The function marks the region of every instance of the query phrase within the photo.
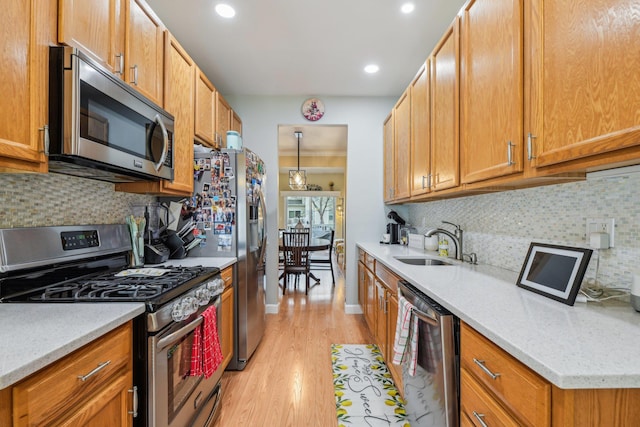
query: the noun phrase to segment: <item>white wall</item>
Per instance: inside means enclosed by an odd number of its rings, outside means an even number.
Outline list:
[[[357,257],[355,243],[361,240],[370,240],[372,235],[378,236],[382,233],[386,223],[386,216],[382,196],[382,154],[383,122],[395,103],[397,97],[322,97],[325,107],[325,115],[317,124],[348,125],[348,139],[346,193],[346,304],[350,307],[357,304]],[[225,96],[233,108],[243,120],[243,142],[246,147],[254,151],[265,161],[267,169],[267,183],[266,187],[268,239],[266,281],[266,297],[269,312],[277,310],[279,288],[278,283],[277,216],[278,204],[278,125],[308,124],[299,110],[306,97],[252,96]]]

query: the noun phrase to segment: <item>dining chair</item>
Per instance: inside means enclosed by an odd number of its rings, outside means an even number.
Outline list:
[[[284,280],[283,285],[283,295],[285,294],[288,284],[288,279],[290,275],[295,275],[295,288],[297,286],[300,275],[304,275],[306,280],[305,283],[305,294],[308,293],[310,277],[309,243],[310,234],[301,232],[284,232],[282,241],[283,245],[284,259],[284,264],[282,276]]]
[[[332,283],[335,287],[335,279],[332,260],[333,241],[334,241],[335,230],[331,230],[330,237],[330,243],[328,249],[324,251],[314,252],[310,257],[310,270],[329,269],[331,272],[332,279]]]

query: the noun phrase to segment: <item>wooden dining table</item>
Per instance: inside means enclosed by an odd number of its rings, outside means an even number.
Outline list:
[[[331,243],[329,239],[317,238],[310,238],[309,247],[308,245],[308,250],[312,252],[315,251],[320,251],[324,250],[329,249]],[[284,248],[282,238],[279,238],[279,250],[283,252]]]
[[[331,242],[329,239],[317,238],[310,238],[308,249],[311,252],[325,250],[330,248]],[[283,241],[281,236],[279,239],[279,251],[284,251]],[[315,276],[311,271],[310,275],[317,283],[321,280]]]

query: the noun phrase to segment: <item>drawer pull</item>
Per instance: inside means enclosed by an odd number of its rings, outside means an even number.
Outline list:
[[[133,389],[129,389],[128,392],[133,394],[132,395],[132,411],[128,411],[128,413],[132,415],[134,419],[135,418],[136,418],[138,414],[138,393],[137,386],[133,386]]]
[[[489,376],[494,380],[496,380],[500,375],[500,373],[494,373],[485,366],[485,361],[474,358],[473,360],[475,364],[476,364]]]
[[[486,416],[483,414],[481,414],[475,411],[473,411],[473,414],[474,416],[478,421],[481,425],[483,427],[488,427],[488,425],[484,422],[483,418]]]
[[[94,369],[92,371],[85,375],[78,375],[77,378],[81,380],[83,382],[90,378],[92,376],[108,366],[111,362],[112,361],[108,360],[105,362],[100,364]]]

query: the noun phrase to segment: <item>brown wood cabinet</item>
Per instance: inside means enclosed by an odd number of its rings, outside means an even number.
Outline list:
[[[233,356],[234,318],[234,299],[233,276],[233,266],[230,266],[221,271],[221,276],[225,283],[225,288],[221,296],[221,302],[220,337],[221,350],[223,357],[222,367],[225,369]]]
[[[410,196],[417,196],[428,193],[431,189],[431,141],[430,132],[431,128],[430,111],[430,93],[429,89],[430,81],[430,60],[428,60],[420,69],[410,86],[410,161],[411,165],[410,172],[411,177],[410,186]]]
[[[395,383],[400,392],[404,393],[402,386],[402,367],[392,363],[393,357],[393,347],[395,336],[398,312],[398,283],[400,277],[380,263],[376,263],[375,271],[375,275],[377,286],[381,287],[384,292],[380,302],[381,308],[377,326],[378,334],[378,343],[384,350],[383,352],[387,366],[391,373]]]
[[[459,162],[459,107],[460,103],[459,90],[459,69],[460,60],[459,18],[456,18],[432,52],[429,63],[431,68],[430,79],[431,98],[430,119],[431,141],[431,175],[428,181],[432,191],[439,191],[458,187],[460,183]]]
[[[164,43],[164,26],[144,0],[110,0],[106,1],[92,0],[83,1],[69,0],[59,0],[58,42],[78,48],[120,77],[158,105],[163,105]]]
[[[548,426],[559,427],[574,426],[587,427],[612,426],[621,427],[634,426],[640,418],[640,389],[561,389],[551,384],[466,324],[461,321],[461,392],[460,396],[461,414],[461,425],[483,426],[477,419],[481,418],[487,425],[520,426]]]
[[[242,135],[242,121],[240,117],[236,112],[232,110],[231,113],[232,113],[231,120],[231,130],[235,131]]]
[[[215,136],[215,114],[216,90],[214,86],[200,69],[196,66],[195,81],[195,136],[197,140],[210,147],[217,148]]]
[[[551,384],[464,323],[461,321],[460,342],[461,353],[460,358],[461,369],[464,374],[461,387],[461,408],[470,419],[474,419],[473,411],[486,415],[485,423],[494,425],[492,417],[496,416],[498,426],[505,417],[494,408],[505,408],[509,419],[515,420],[512,424],[505,422],[501,425],[523,425],[539,427],[549,426],[551,421]]]
[[[132,375],[132,328],[129,322],[18,383],[11,388],[11,419],[14,426],[49,425],[74,426],[131,426],[134,395]]]
[[[193,191],[193,151],[194,129],[195,63],[172,35],[167,32],[166,50],[165,57],[166,61],[165,86],[166,101],[164,107],[175,119],[172,149],[174,157],[174,181],[167,181],[124,183],[115,185],[116,190],[137,193],[177,195],[183,195],[190,196]]]
[[[159,105],[164,105],[163,93],[164,83],[164,36],[165,28],[160,20],[143,0],[128,0],[126,4],[125,37],[125,65],[127,72],[124,79],[141,93]]]
[[[385,203],[392,202],[395,197],[395,165],[394,160],[395,156],[394,143],[394,128],[393,111],[385,119],[383,127],[383,199]]]
[[[528,141],[526,154],[533,167],[562,170],[567,168],[581,170],[599,169],[607,165],[621,165],[640,162],[640,80],[637,76],[640,65],[637,40],[640,35],[640,15],[635,1],[612,2],[604,0],[587,0],[576,9],[575,2],[568,0],[549,1],[537,0],[531,2],[530,21],[527,30],[527,55],[532,64],[526,87],[530,94],[526,134]]]
[[[358,277],[359,298],[367,325],[382,353],[388,368],[398,389],[402,393],[402,375],[401,366],[392,364],[394,342],[398,308],[397,285],[399,277],[390,270],[379,263],[365,251],[359,248]]]
[[[408,199],[411,194],[410,179],[411,163],[410,165],[411,141],[411,92],[409,87],[399,100],[394,108],[394,170],[395,174],[394,193],[394,200]]]
[[[41,101],[48,98],[49,46],[56,42],[56,2],[52,0],[41,1],[29,0],[28,1],[10,2],[4,5],[0,20],[0,37],[4,48],[0,50],[0,93],[4,94],[0,98],[0,172],[47,172],[45,152],[45,137],[48,133],[48,104]]]
[[[125,53],[125,0],[88,0],[84,1],[68,0],[60,0],[58,17],[58,42],[76,47],[114,73],[123,76],[125,67],[124,57]]]
[[[470,0],[461,11],[461,52],[461,179],[464,184],[512,174],[523,171],[523,77],[524,73],[523,58],[523,2],[511,0]]]
[[[219,92],[216,92],[216,126],[215,124],[217,138],[221,147],[226,149],[226,137],[227,131],[231,130],[231,124],[232,110],[230,106],[224,98]]]

